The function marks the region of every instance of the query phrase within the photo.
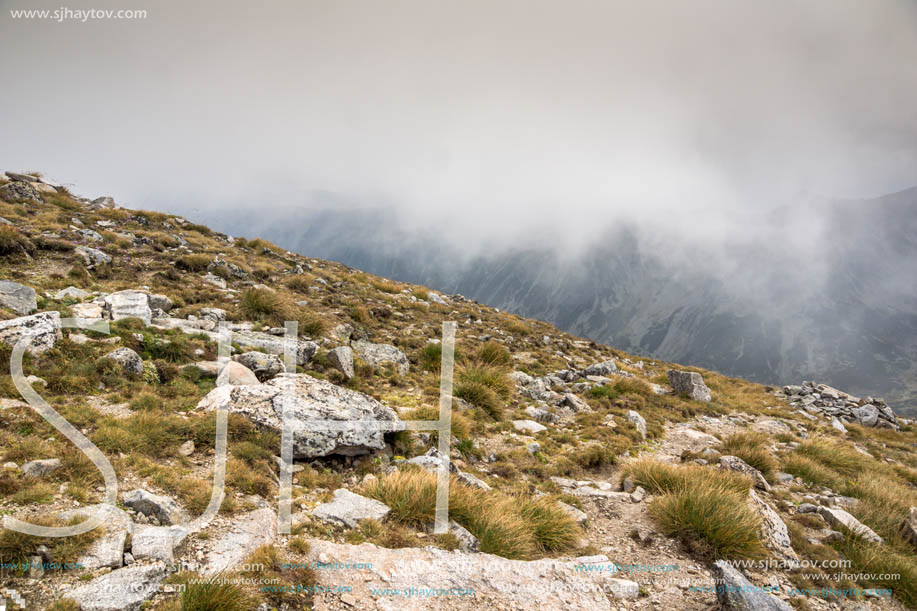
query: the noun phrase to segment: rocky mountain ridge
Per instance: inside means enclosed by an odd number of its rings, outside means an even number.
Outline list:
[[[33,175],[7,173],[15,180],[0,183],[0,355],[7,364],[18,338],[33,338],[22,362],[27,382],[109,459],[118,477],[117,507],[104,504],[106,488],[98,469],[21,398],[9,369],[0,378],[0,512],[31,522],[60,525],[104,510],[110,514],[103,528],[72,538],[27,537],[8,529],[0,530],[0,591],[14,590],[33,607],[58,610],[216,609],[221,595],[238,609],[475,609],[658,609],[860,608],[901,609],[917,605],[917,431],[880,400],[854,397],[820,384],[774,388],[625,353],[451,294],[374,277],[340,264],[299,255],[262,240],[231,237],[173,215],[120,208],[111,198],[82,199]],[[438,418],[442,328],[445,321],[457,322],[450,453],[449,534],[432,532],[437,471],[447,460],[437,450],[438,433],[409,425]],[[293,423],[291,534],[278,533],[283,412]],[[200,525],[220,463],[225,465],[225,492],[215,518]],[[227,413],[227,455],[221,459],[216,413]],[[841,559],[866,578],[840,576],[827,567]],[[219,359],[220,327],[232,333],[229,359]],[[318,419],[344,423],[340,429],[318,430],[303,424]],[[296,338],[286,338],[285,321],[296,321]],[[84,328],[62,325],[74,317]]]

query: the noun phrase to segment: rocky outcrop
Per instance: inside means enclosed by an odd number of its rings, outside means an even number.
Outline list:
[[[907,516],[902,523],[900,531],[903,538],[911,544],[917,547],[917,507],[911,507]]]
[[[311,458],[333,454],[352,455],[365,454],[385,447],[384,433],[404,429],[394,411],[371,397],[304,374],[296,374],[285,378],[276,378],[260,385],[218,387],[201,400],[197,409],[210,410],[226,407],[232,412],[243,414],[259,425],[278,432],[282,432],[282,418],[284,406],[284,386],[290,379],[292,391],[289,395],[290,424],[293,437],[294,458]],[[326,420],[325,427],[334,427],[341,430],[330,430],[321,426]]]
[[[748,581],[740,571],[721,559],[714,564],[714,577],[716,584],[716,595],[721,608],[725,611],[793,611],[793,607],[787,603],[771,594],[764,588],[755,586]]]
[[[801,409],[808,413],[830,420],[834,428],[847,432],[842,423],[856,423],[864,426],[886,428],[901,430],[897,416],[884,399],[871,397],[859,398],[826,385],[805,380],[801,385],[789,385],[782,388],[782,396],[788,400],[791,406]],[[838,419],[840,427],[833,423],[833,419]]]
[[[312,515],[322,521],[350,528],[357,528],[360,522],[367,519],[382,520],[389,515],[391,509],[386,505],[374,499],[370,499],[341,488],[335,491],[331,502],[320,504],[312,511]]]
[[[56,341],[62,337],[59,312],[54,311],[40,313],[29,316],[17,318],[0,322],[0,341],[10,346],[14,346],[24,334],[32,337],[31,341],[26,347],[26,351],[35,354],[40,354],[54,347]]]
[[[184,528],[177,526],[165,526],[137,525],[131,541],[131,553],[134,559],[141,560],[156,561],[171,564],[175,557],[175,551],[179,549],[187,538],[187,532]]]
[[[0,280],[0,306],[6,307],[20,315],[29,315],[37,309],[37,299],[35,290],[30,287],[12,281]]]
[[[405,354],[400,350],[394,346],[389,344],[375,344],[362,339],[351,343],[352,348],[359,356],[362,359],[374,367],[381,367],[387,364],[392,364],[400,375],[406,375],[409,370],[409,363]]]
[[[701,374],[694,372],[678,370],[668,370],[667,375],[669,382],[676,394],[685,395],[696,401],[709,402],[712,398],[709,388],[706,385]]]

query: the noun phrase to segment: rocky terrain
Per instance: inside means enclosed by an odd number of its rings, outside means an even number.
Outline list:
[[[53,528],[75,524],[103,512],[103,527],[71,537],[30,536],[6,527],[0,532],[0,594],[9,608],[99,611],[122,609],[790,609],[900,609],[917,607],[917,428],[878,398],[855,396],[813,381],[774,389],[706,370],[635,356],[466,299],[370,275],[345,265],[299,255],[257,238],[231,237],[174,215],[123,208],[109,197],[81,198],[32,172],[0,174],[0,359],[0,513]],[[439,419],[443,323],[457,322],[449,460],[440,452],[438,432],[416,424]],[[444,464],[450,473],[448,533],[434,533],[438,472]],[[290,532],[284,532],[281,489],[287,466],[292,473]],[[99,449],[117,476],[116,487],[84,453],[88,443]],[[76,428],[54,427],[28,388]],[[289,422],[291,465],[282,460],[283,420]],[[22,376],[11,366],[22,355]],[[212,491],[224,479],[225,494]]]

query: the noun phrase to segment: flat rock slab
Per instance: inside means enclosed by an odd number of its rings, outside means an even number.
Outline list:
[[[258,547],[272,543],[277,535],[277,515],[271,508],[262,508],[233,519],[231,529],[220,539],[216,541],[207,555],[207,565],[203,572],[205,576],[213,575],[225,570],[230,570],[242,563]]]
[[[375,367],[379,367],[389,363],[393,365],[400,375],[406,375],[409,370],[409,362],[405,354],[399,349],[393,345],[389,344],[376,344],[363,340],[358,340],[351,343],[353,350],[366,362]]]
[[[70,591],[63,597],[75,600],[80,606],[81,611],[135,611],[141,608],[143,603],[157,593],[160,584],[168,574],[167,567],[161,563],[144,565],[135,565],[119,569],[95,579],[86,584]]]
[[[187,532],[183,527],[164,526],[137,525],[133,534],[131,552],[136,560],[158,561],[170,564],[174,561],[174,551],[183,544],[187,536]]]
[[[311,458],[335,454],[352,456],[365,454],[385,448],[384,433],[403,429],[404,425],[393,410],[371,397],[304,374],[295,374],[282,378],[276,378],[262,384],[241,386],[221,386],[212,391],[197,404],[199,410],[211,410],[226,407],[232,412],[243,414],[258,425],[278,432],[282,431],[285,400],[290,414],[290,425],[293,436],[293,454],[295,458]],[[291,384],[289,393],[284,391]]]
[[[362,563],[372,568],[348,570],[348,584],[353,586],[352,599],[363,602],[357,607],[409,611],[432,609],[539,609],[543,611],[582,609],[608,609],[614,599],[636,599],[640,593],[637,582],[612,578],[609,573],[576,571],[577,562],[552,559],[541,561],[509,560],[492,554],[452,552],[431,547],[421,548],[387,549],[366,543],[359,545],[338,544],[310,538],[310,561],[352,564]],[[474,594],[467,596],[388,596],[373,594],[372,590],[389,588],[440,590],[474,590]],[[341,576],[334,571],[316,571],[321,585],[339,585]]]
[[[513,420],[513,426],[517,431],[526,433],[535,434],[547,430],[547,427],[532,420]]]
[[[331,502],[320,504],[312,511],[312,515],[326,522],[355,529],[362,520],[368,519],[381,520],[388,516],[391,510],[388,506],[376,500],[361,496],[343,488],[335,491]]]

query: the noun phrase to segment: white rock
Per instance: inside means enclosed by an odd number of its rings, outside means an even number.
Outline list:
[[[368,519],[381,520],[388,516],[391,510],[388,506],[374,499],[370,499],[341,488],[335,491],[331,502],[320,504],[312,511],[312,515],[326,522],[355,529],[362,520]]]

